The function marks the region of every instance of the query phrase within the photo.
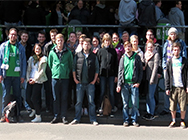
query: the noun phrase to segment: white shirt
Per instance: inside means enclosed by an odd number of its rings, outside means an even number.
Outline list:
[[[181,77],[182,69],[182,57],[179,57],[178,59],[174,57],[172,59],[172,69],[173,73],[172,71],[173,75],[173,86],[178,87],[183,87],[182,76]]]

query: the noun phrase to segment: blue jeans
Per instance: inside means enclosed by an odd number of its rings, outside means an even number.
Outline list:
[[[16,101],[18,106],[19,111],[18,109],[17,114],[18,115],[20,114],[21,104],[21,90],[20,86],[21,84],[20,77],[7,77],[3,80],[2,85],[3,94],[2,99],[2,113],[3,115],[3,111],[4,107],[6,107],[10,101],[11,99],[10,91],[11,93],[11,86],[13,90],[13,97]]]
[[[67,101],[68,93],[69,79],[52,79],[52,87],[53,99],[54,113],[54,117],[58,117],[58,118],[62,117],[60,118],[66,117],[67,109]]]
[[[155,107],[155,100],[154,96],[156,88],[156,84],[149,84],[148,86],[149,90],[148,88],[148,93],[146,97],[146,105],[147,113],[154,115]]]
[[[110,102],[113,110],[114,108],[114,90],[115,86],[114,85],[114,81],[115,77],[114,76],[108,77],[106,77],[100,76],[100,86],[101,90],[100,99],[100,106],[102,104],[104,97],[106,89],[106,85],[108,81],[109,94]]]
[[[77,120],[79,122],[81,118],[82,107],[83,99],[86,91],[87,99],[88,99],[89,111],[90,122],[92,122],[96,121],[95,106],[94,100],[95,92],[95,85],[91,84],[80,84],[80,83],[76,85],[76,86],[77,102],[75,106],[75,120]]]
[[[123,104],[123,121],[125,122],[129,122],[129,99],[131,99],[132,103],[132,111],[131,116],[132,122],[137,122],[138,113],[137,115],[138,109],[138,105],[137,107],[138,103],[139,93],[139,89],[135,87],[133,87],[133,84],[124,84],[122,87],[121,91],[121,95]]]

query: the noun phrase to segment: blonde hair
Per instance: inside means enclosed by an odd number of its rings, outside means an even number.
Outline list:
[[[124,48],[128,45],[129,45],[130,43],[132,48],[132,44],[130,42],[131,41],[126,41],[124,44]]]
[[[111,42],[112,44],[112,39],[110,35],[107,33],[105,33],[102,39],[102,43],[101,47],[104,48],[104,41],[107,40]],[[111,43],[109,47],[113,48],[112,47],[112,45]]]
[[[138,41],[138,36],[136,35],[132,35],[130,38],[130,42],[134,41],[133,40],[133,39],[137,39]]]
[[[64,40],[64,35],[60,33],[58,34],[57,34],[55,39],[57,40],[57,38],[63,38]]]

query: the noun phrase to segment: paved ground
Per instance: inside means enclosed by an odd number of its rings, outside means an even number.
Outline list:
[[[67,125],[59,124],[52,125],[48,123],[41,123],[35,124],[29,123],[15,124],[11,124],[5,123],[0,125],[0,136],[1,140],[45,140],[99,140],[152,140],[175,140],[179,139],[183,140],[187,140],[188,136],[188,129],[180,129],[179,127],[175,128],[159,127],[147,126],[143,126],[136,128],[132,126],[126,128],[121,125],[105,125],[93,126],[89,124],[82,124],[71,126]]]

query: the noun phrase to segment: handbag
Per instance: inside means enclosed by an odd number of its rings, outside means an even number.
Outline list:
[[[112,106],[111,105],[108,95],[106,95],[105,94],[104,99],[101,106],[103,109],[103,115],[106,116],[110,115],[111,113]]]

